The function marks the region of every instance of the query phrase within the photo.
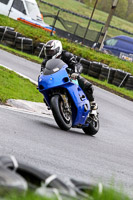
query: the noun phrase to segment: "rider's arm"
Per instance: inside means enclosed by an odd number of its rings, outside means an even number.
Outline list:
[[[41,73],[45,67],[47,61],[48,60],[44,59],[41,65],[41,71],[40,69]]]
[[[62,54],[62,59],[68,66],[68,67],[72,69],[72,73],[76,73],[80,74],[82,72],[83,68],[83,66],[77,61],[76,56],[69,52],[65,51],[63,51]]]

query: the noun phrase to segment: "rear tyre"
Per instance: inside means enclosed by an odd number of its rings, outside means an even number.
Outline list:
[[[51,100],[51,106],[52,112],[56,122],[61,129],[66,131],[70,129],[72,126],[72,115],[70,111],[70,108],[68,109],[65,108],[63,100],[60,96],[61,95],[56,95],[52,97]]]
[[[87,135],[93,136],[94,135],[99,131],[99,120],[97,116],[97,120],[95,120],[91,119],[88,127],[83,128],[84,133]]]

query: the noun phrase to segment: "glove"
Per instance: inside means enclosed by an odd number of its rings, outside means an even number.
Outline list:
[[[79,75],[80,74],[74,73],[72,73],[71,76],[72,79],[74,80],[78,79]]]
[[[83,67],[81,63],[76,63],[75,66],[75,72],[81,74],[83,70]]]

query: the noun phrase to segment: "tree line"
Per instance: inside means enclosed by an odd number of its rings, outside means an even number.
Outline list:
[[[123,19],[127,20],[131,22],[133,22],[133,0],[119,0],[118,3],[115,13],[115,16],[117,16]],[[112,5],[113,0],[98,0],[97,7],[97,9],[101,10],[105,12],[109,13],[110,9]],[[97,0],[76,0],[79,1],[87,5],[87,7],[93,7],[96,1]]]

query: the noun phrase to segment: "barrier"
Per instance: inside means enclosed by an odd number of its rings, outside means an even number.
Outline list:
[[[91,65],[91,61],[89,61],[85,59],[81,58],[81,62],[79,59],[80,62],[83,66],[83,72],[84,74],[88,74],[90,65]]]
[[[93,78],[98,78],[99,80],[99,76],[101,71],[102,63],[96,62],[92,62],[90,65],[89,72],[88,70],[88,75],[95,77]]]
[[[30,54],[31,53],[32,55],[33,51],[33,40],[29,38],[21,37],[17,37],[15,41],[15,48],[22,51]]]
[[[37,43],[36,45],[35,43],[34,50],[34,55],[39,56],[37,57],[44,58],[45,57],[44,53],[44,49],[45,45],[44,43]]]
[[[119,69],[117,70],[116,71],[114,75],[114,78],[112,82],[112,84],[113,84],[119,87],[124,86],[125,83],[127,78],[128,78],[129,75],[132,75],[128,73]]]
[[[107,65],[99,62],[95,62],[87,60],[81,57],[76,56],[78,61],[83,65],[83,73],[103,81],[106,80],[107,80],[108,83],[115,85],[119,87],[123,87],[129,90],[133,90],[133,76],[129,73],[119,69],[111,68]],[[43,43],[38,43],[34,44],[32,39],[24,37],[19,33],[14,31],[14,29],[10,27],[6,27],[0,26],[0,42],[9,46],[15,45],[14,46],[15,48],[22,51],[27,53],[36,55],[41,58],[45,58],[44,51],[45,44]],[[17,37],[20,36],[22,37]]]
[[[126,82],[124,87],[129,90],[133,90],[133,76],[129,76]]]
[[[108,80],[109,71],[110,69],[107,65],[103,64],[102,63],[101,72],[99,76],[99,80],[104,81],[104,80]]]

